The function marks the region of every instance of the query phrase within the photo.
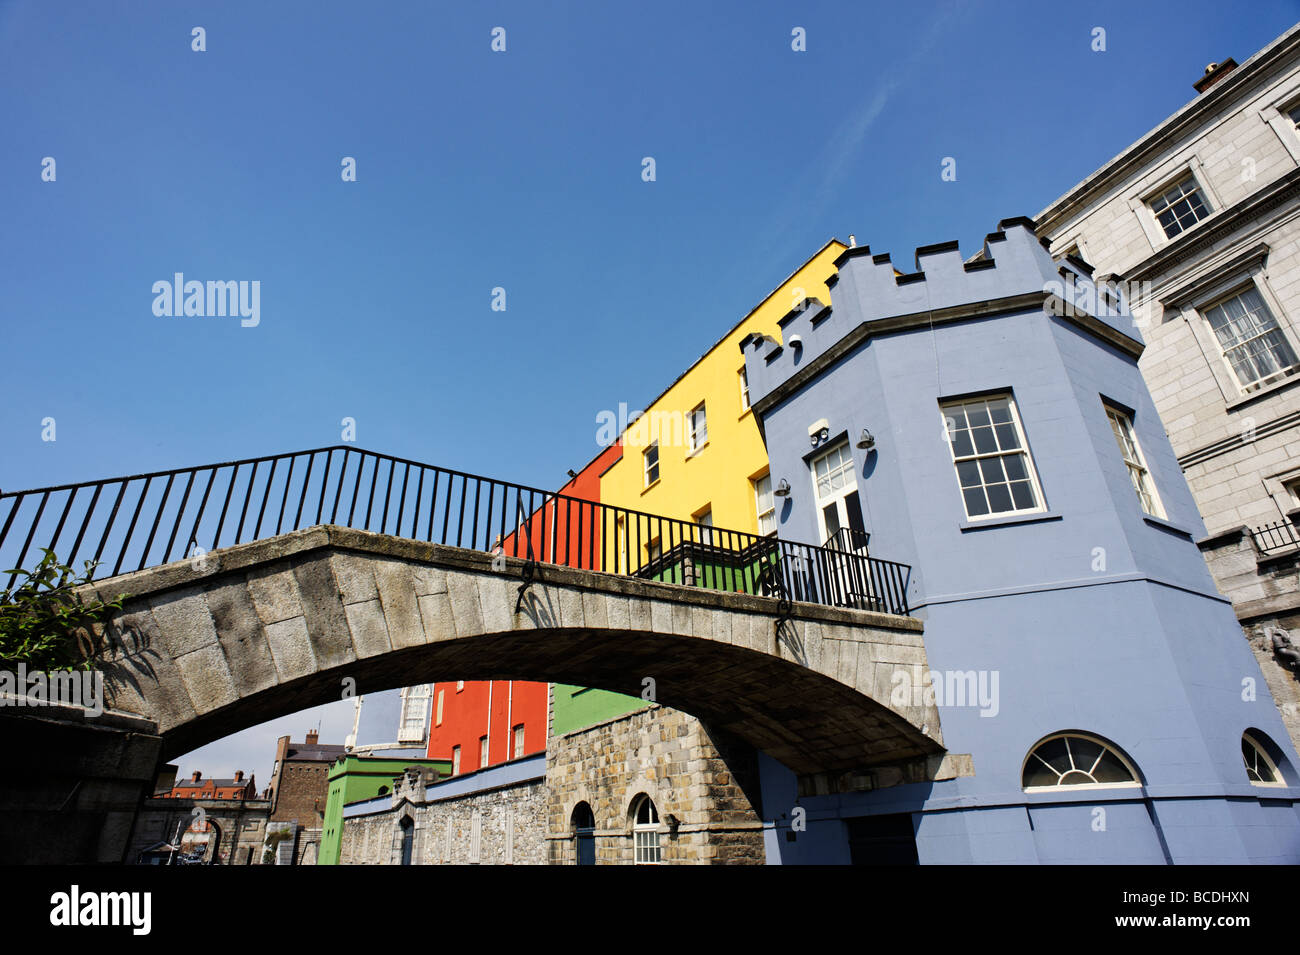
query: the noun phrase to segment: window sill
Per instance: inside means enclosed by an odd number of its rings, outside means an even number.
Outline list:
[[[646,486],[641,490],[640,494],[643,495],[647,493],[654,488],[659,485],[662,479],[657,477],[656,480],[650,484]]]
[[[743,409],[741,413],[738,417],[738,421],[743,419],[747,416],[752,415],[752,406]]]
[[[709,445],[707,438],[705,442],[696,448],[687,452],[684,458],[689,461],[704,451]]]
[[[1240,397],[1226,403],[1225,410],[1231,411],[1261,398],[1269,396],[1298,384],[1300,384],[1300,369],[1295,369],[1291,374],[1260,389],[1244,394]]]
[[[1145,513],[1142,515],[1145,522],[1155,527],[1171,531],[1189,540],[1193,540],[1193,534],[1188,530],[1163,518],[1160,518],[1150,514]]]
[[[962,533],[994,527],[1061,520],[1063,515],[1051,512],[1034,512],[1036,513],[1014,515],[962,522],[958,525]]]

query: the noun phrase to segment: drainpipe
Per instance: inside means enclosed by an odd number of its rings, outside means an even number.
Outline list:
[[[513,680],[508,683],[509,690],[508,701],[506,730],[507,736],[507,740],[506,761],[509,761],[513,756],[512,748],[513,744],[512,735],[512,713],[513,691]]]
[[[479,769],[485,769],[490,764],[491,746],[491,721],[493,690],[495,681],[489,680],[489,694],[487,714],[487,757],[484,764]]]

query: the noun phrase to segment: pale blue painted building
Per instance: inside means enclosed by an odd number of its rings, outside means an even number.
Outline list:
[[[1300,789],[1296,755],[1228,601],[1218,593],[1195,542],[1205,530],[1137,365],[1143,341],[1123,300],[1094,286],[1085,262],[1052,259],[1025,218],[1002,221],[976,260],[964,261],[954,242],[917,249],[915,273],[899,274],[888,258],[857,247],[841,255],[832,309],[813,302],[782,320],[784,346],[753,336],[742,344],[751,396],[767,443],[773,485],[789,484],[777,507],[780,537],[821,543],[834,535],[842,548],[911,564],[908,598],[914,614],[924,621],[928,666],[943,679],[939,713],[948,753],[969,754],[974,775],[863,792],[798,797],[793,775],[761,756],[769,861],[802,863],[895,859],[925,863],[1300,863]],[[790,828],[805,813],[807,829]]]

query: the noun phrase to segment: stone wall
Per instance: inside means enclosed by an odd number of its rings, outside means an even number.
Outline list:
[[[675,710],[656,705],[550,740],[547,755],[548,837],[549,861],[553,864],[576,864],[577,842],[571,819],[579,802],[588,803],[595,817],[595,852],[597,864],[631,864],[635,861],[632,802],[643,792],[653,800],[660,819],[659,838],[662,863],[764,864],[765,860],[756,756],[752,748],[717,733],[712,736],[697,719]]]
[[[220,846],[215,864],[226,865],[261,864],[270,804],[268,800],[211,800],[171,797],[144,800],[138,814],[126,860],[127,864],[135,863],[143,851],[160,842],[171,843],[179,831],[183,842],[202,842],[214,838],[216,834],[210,827],[213,822],[220,831]],[[209,825],[206,836],[192,831],[196,808],[201,808]]]
[[[1294,745],[1300,750],[1300,676],[1282,666],[1274,656],[1268,634],[1277,627],[1288,631],[1293,643],[1300,645],[1300,557],[1293,553],[1273,558],[1261,556],[1246,527],[1201,542],[1202,551],[1221,591],[1232,600],[1237,616]]]
[[[342,831],[340,864],[349,865],[400,864],[402,818],[411,818],[414,829],[413,864],[545,865],[545,826],[547,801],[544,782],[539,779],[525,783],[419,805],[404,799],[398,807],[368,815],[345,818]]]
[[[162,741],[153,722],[108,710],[97,718],[76,705],[20,706],[10,697],[0,709],[0,733],[6,742],[12,768],[0,788],[0,864],[118,864],[125,860],[140,801],[152,792],[157,776]]]

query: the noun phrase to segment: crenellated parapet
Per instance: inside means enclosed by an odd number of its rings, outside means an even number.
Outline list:
[[[778,321],[783,341],[755,333],[742,340],[752,404],[761,406],[766,396],[801,373],[806,376],[872,337],[949,322],[971,320],[1039,308],[1047,321],[1059,316],[1135,357],[1142,351],[1139,323],[1129,310],[1127,291],[1111,279],[1094,278],[1090,265],[1073,255],[1054,259],[1029,218],[1002,219],[997,230],[987,235],[980,254],[964,260],[955,240],[916,248],[913,272],[902,272],[887,254],[872,254],[868,246],[847,249],[834,261],[839,273],[828,280],[836,304],[834,308],[816,299],[805,299]]]

